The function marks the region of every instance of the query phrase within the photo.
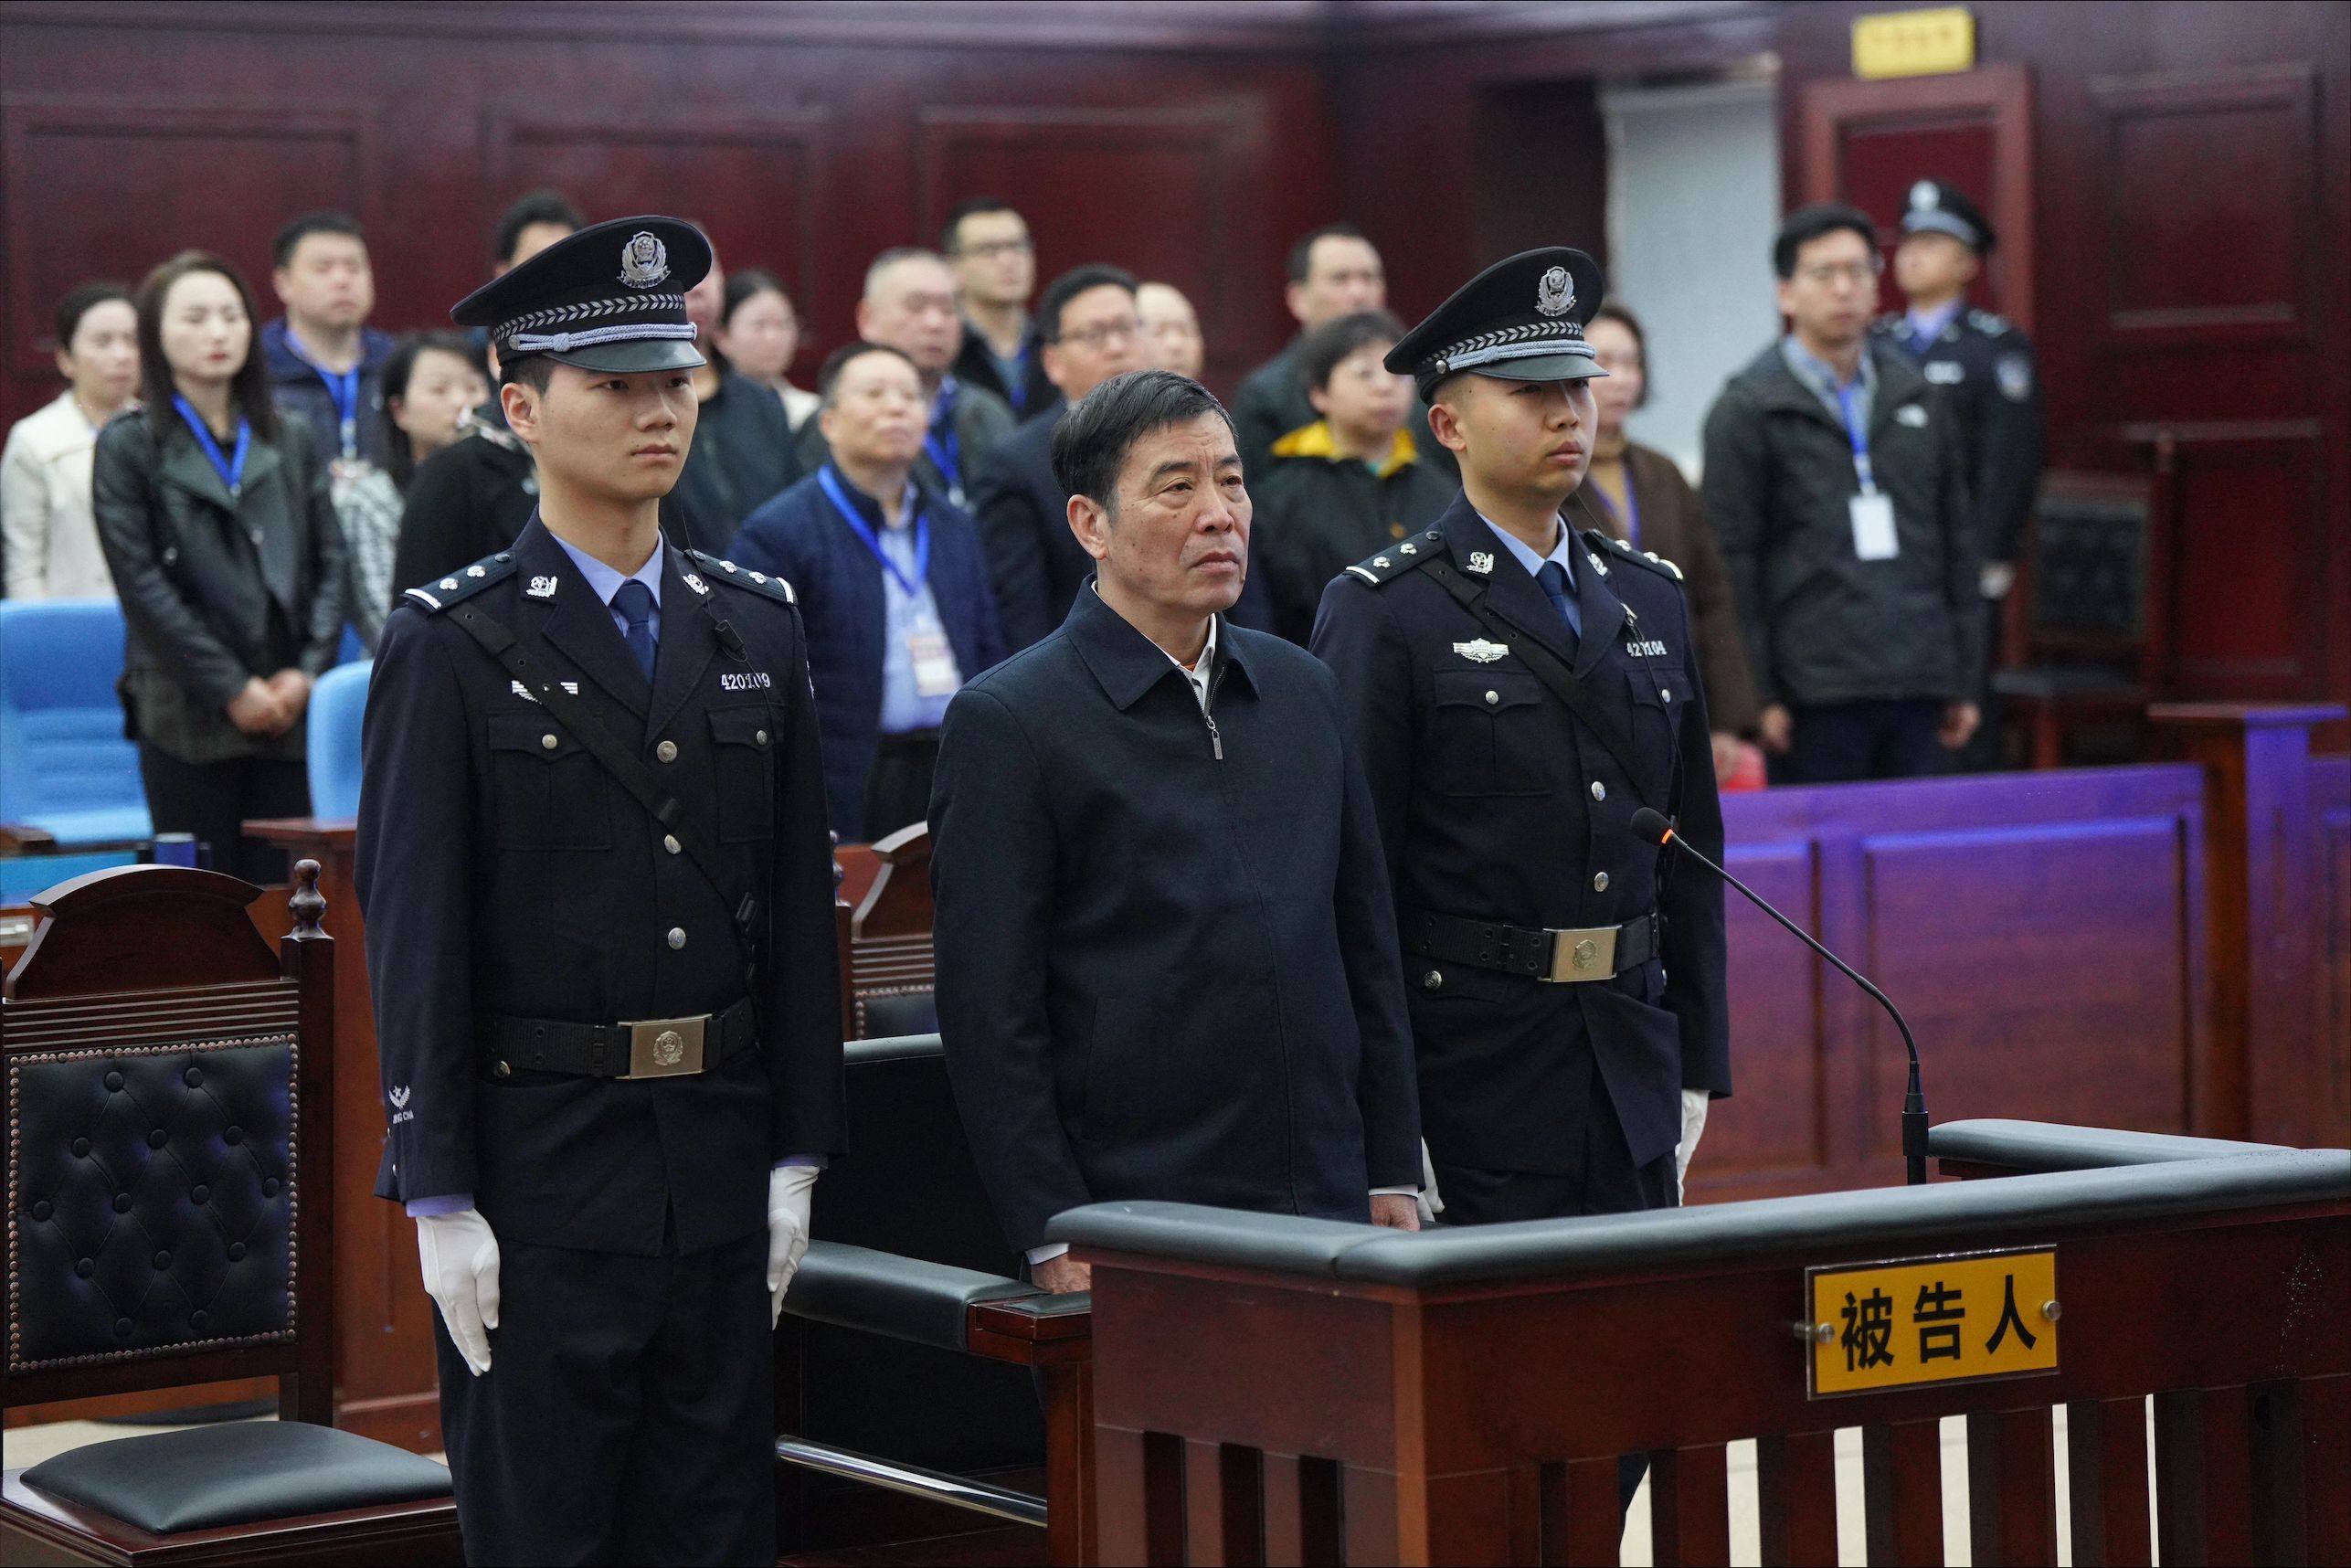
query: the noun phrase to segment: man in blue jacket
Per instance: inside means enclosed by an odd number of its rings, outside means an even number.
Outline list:
[[[1148,369],[1110,378],[1068,411],[1051,450],[1071,529],[1097,568],[1058,630],[964,689],[948,706],[931,811],[938,1003],[950,1074],[979,1170],[1007,1236],[1049,1290],[1086,1289],[1086,1271],[1044,1235],[1053,1214],[1093,1201],[1161,1199],[1417,1228],[1418,1112],[1394,918],[1375,815],[1330,672],[1298,648],[1227,620],[1245,577],[1250,510],[1230,417],[1196,381]]]
[[[823,466],[753,513],[731,548],[737,564],[783,577],[796,587],[806,623],[822,745],[829,822],[842,842],[865,842],[926,819],[943,714],[962,683],[999,662],[1006,652],[976,528],[968,514],[916,480],[929,407],[915,362],[898,348],[856,342],[834,353],[821,374],[818,422],[831,456]]]

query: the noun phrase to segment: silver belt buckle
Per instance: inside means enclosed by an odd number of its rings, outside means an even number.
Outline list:
[[[1608,927],[1551,930],[1552,954],[1550,972],[1542,978],[1552,983],[1573,983],[1609,979],[1615,973],[1615,952],[1619,928]]]
[[[711,1014],[693,1017],[632,1022],[624,1025],[630,1031],[630,1070],[623,1077],[631,1080],[696,1075],[704,1071],[706,1030]]]

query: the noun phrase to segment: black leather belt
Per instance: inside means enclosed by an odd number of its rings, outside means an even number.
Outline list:
[[[486,1021],[476,1038],[495,1076],[505,1077],[517,1071],[540,1071],[629,1080],[697,1075],[757,1044],[757,1012],[747,998],[719,1013],[605,1024],[498,1017]]]
[[[1486,969],[1551,983],[1574,983],[1608,979],[1645,963],[1660,952],[1659,918],[1656,911],[1618,927],[1563,929],[1523,927],[1407,909],[1402,912],[1400,936],[1404,951],[1427,959]]]

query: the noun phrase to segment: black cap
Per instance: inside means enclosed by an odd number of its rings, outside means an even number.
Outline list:
[[[1604,376],[1583,332],[1603,300],[1604,281],[1598,264],[1580,250],[1555,247],[1525,251],[1491,265],[1457,291],[1393,348],[1383,361],[1390,372],[1414,376],[1424,398],[1446,377],[1465,372],[1517,381],[1551,381]]]
[[[1981,254],[1990,251],[1995,244],[1995,233],[1979,208],[1959,189],[1940,180],[1922,179],[1912,184],[1900,228],[1902,234],[1938,232],[1953,236]]]
[[[692,224],[667,217],[638,217],[598,224],[568,235],[471,293],[451,310],[451,320],[461,326],[486,328],[503,360],[538,353],[585,369],[619,374],[694,368],[706,363],[693,344],[696,331],[686,316],[684,293],[709,274],[714,256],[706,237]]]

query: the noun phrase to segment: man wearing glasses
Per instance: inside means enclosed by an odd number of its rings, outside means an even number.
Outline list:
[[[1091,263],[1055,278],[1043,293],[1037,316],[1038,360],[1059,397],[975,462],[968,482],[1009,652],[1018,652],[1061,625],[1078,588],[1092,575],[1093,560],[1078,543],[1067,522],[1068,493],[1056,480],[1051,460],[1052,439],[1068,407],[1116,375],[1145,366],[1144,347],[1133,275],[1114,267]]]
[[[1943,394],[1897,346],[1869,337],[1882,264],[1870,218],[1848,206],[1819,204],[1791,214],[1774,242],[1778,306],[1789,331],[1729,381],[1705,422],[1704,506],[1721,544],[1747,636],[1761,711],[1759,728],[1774,783],[1811,783],[1916,776],[1945,770],[1944,754],[1966,746],[1981,717],[1970,696],[1981,635],[1977,548],[1955,420]]]
[[[1041,414],[1056,394],[1041,364],[1036,327],[1027,311],[1035,285],[1035,247],[1022,215],[1001,199],[980,196],[959,203],[948,214],[940,246],[954,272],[958,300],[965,317],[964,340],[951,373],[959,384],[982,388],[1004,399],[1019,418]]]

